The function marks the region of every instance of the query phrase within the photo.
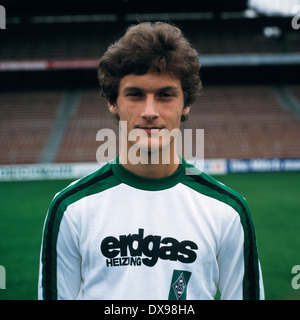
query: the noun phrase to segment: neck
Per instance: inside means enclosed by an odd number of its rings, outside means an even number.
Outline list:
[[[153,161],[153,156],[151,160],[151,154],[140,154],[139,161],[138,163],[132,163],[129,158],[127,153],[122,153],[121,151],[119,158],[119,162],[128,170],[137,175],[148,178],[163,178],[173,174],[178,168],[180,162],[179,158],[177,154],[178,153],[170,152],[170,161],[164,162],[161,154],[158,155],[156,161]]]

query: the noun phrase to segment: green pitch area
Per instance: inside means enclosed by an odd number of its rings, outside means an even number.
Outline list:
[[[294,276],[291,272],[292,267],[300,264],[300,172],[270,173],[236,174],[215,177],[220,181],[243,194],[247,199],[256,227],[259,251],[263,272],[266,295],[266,299],[300,299],[300,290],[293,289],[291,283]],[[60,180],[54,181],[0,182],[0,265],[4,266],[6,271],[6,290],[0,290],[0,299],[37,299],[37,288],[40,248],[43,224],[48,207],[55,193],[68,185],[72,181]]]

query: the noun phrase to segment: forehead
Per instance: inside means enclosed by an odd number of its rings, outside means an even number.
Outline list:
[[[130,74],[123,77],[120,82],[119,87],[119,93],[120,93],[131,88],[139,89],[145,91],[155,91],[160,90],[167,87],[176,89],[182,92],[181,80],[177,77],[173,75],[168,73],[163,73],[149,72],[143,75]]]

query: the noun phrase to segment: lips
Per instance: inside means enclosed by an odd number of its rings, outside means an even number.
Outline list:
[[[144,127],[140,126],[136,128],[143,130],[148,134],[152,134],[157,133],[164,128],[158,127]]]

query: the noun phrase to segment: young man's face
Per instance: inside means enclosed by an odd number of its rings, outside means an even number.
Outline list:
[[[161,149],[165,147],[162,139],[158,137],[159,131],[166,128],[169,132],[180,127],[181,116],[189,113],[190,107],[184,107],[184,96],[180,79],[172,75],[165,73],[160,74],[152,72],[149,72],[144,75],[140,75],[130,74],[122,78],[119,85],[117,104],[109,104],[109,108],[111,113],[119,115],[120,121],[127,121],[127,137],[132,129],[143,129],[143,134],[138,142],[142,149],[147,150],[155,145]],[[137,142],[128,142],[128,149]],[[168,145],[173,143],[172,138]],[[165,131],[161,131],[161,135]]]

